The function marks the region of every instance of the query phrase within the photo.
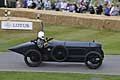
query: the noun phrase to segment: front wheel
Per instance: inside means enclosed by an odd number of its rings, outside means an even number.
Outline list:
[[[102,59],[103,60],[99,52],[93,51],[92,51],[88,53],[85,58],[85,63],[88,68],[92,69],[96,69],[100,67],[102,63]]]
[[[27,51],[25,57],[24,55],[24,60],[26,64],[30,67],[37,67],[41,64],[42,60],[42,58],[41,54],[38,50],[32,49],[31,49]]]

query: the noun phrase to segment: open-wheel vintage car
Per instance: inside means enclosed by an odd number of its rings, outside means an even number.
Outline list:
[[[49,38],[48,40],[48,37],[45,42],[42,42],[46,44],[47,45],[45,45],[40,48],[37,44],[38,42],[39,44],[39,40],[35,39],[37,40],[30,41],[19,45],[8,50],[10,50],[16,52],[23,55],[24,56],[24,60],[27,65],[31,67],[36,67],[40,66],[41,63],[45,61],[54,62],[81,62],[85,63],[88,68],[92,69],[96,69],[100,67],[103,61],[104,57],[104,52],[103,52],[101,44],[97,43],[93,41],[91,42],[83,42],[71,41],[67,41],[51,40],[54,38]]]

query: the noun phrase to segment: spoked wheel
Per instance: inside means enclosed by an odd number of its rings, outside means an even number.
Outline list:
[[[100,67],[102,63],[102,58],[100,54],[101,53],[99,53],[95,51],[91,51],[93,52],[89,52],[86,56],[85,59],[85,63],[88,68],[92,69],[96,69]]]
[[[62,46],[56,46],[53,50],[51,54],[51,55],[53,59],[54,60],[60,62],[65,61],[68,57],[68,53],[66,48]]]
[[[42,57],[39,51],[34,49],[29,50],[27,51],[25,57],[24,55],[24,60],[27,65],[31,67],[37,67],[41,64],[42,60]]]

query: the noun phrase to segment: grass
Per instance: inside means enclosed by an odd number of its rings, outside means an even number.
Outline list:
[[[98,75],[86,74],[72,73],[37,73],[33,72],[35,73],[31,72],[27,73],[29,72],[0,72],[0,79],[3,80],[120,80],[120,76],[114,75],[115,76],[111,75],[112,76],[104,75]]]
[[[46,27],[44,27],[45,32],[46,36],[55,38],[55,39],[59,40],[63,40],[80,41],[90,41],[95,40],[97,42],[101,43],[103,46],[103,48],[105,52],[105,54],[120,54],[120,32],[111,31],[105,30],[101,30],[89,29],[77,27],[64,26],[52,25],[46,25]],[[7,32],[0,32],[0,51],[7,51],[7,49],[11,47],[27,41],[31,41],[29,40],[36,38],[35,34],[27,32],[26,33],[14,32],[15,33]]]
[[[77,27],[67,27],[69,26],[65,27],[57,26],[57,29],[56,27],[55,29],[56,26],[49,26],[49,28],[46,28],[45,31],[47,32],[47,36],[51,36],[55,38],[56,39],[62,40],[66,40],[81,41],[90,41],[95,40],[95,41],[100,43],[103,44],[103,49],[104,49],[106,54],[120,54],[120,32],[110,31],[106,30],[102,30],[88,29]]]
[[[4,32],[0,32],[0,51],[7,51],[7,49],[11,47],[22,43],[32,39],[35,37],[35,34],[27,32],[25,33],[20,32],[22,33],[18,32],[13,32],[7,31],[9,32],[6,31]]]

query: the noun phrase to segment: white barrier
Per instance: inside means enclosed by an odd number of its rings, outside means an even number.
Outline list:
[[[33,26],[32,22],[28,22],[14,21],[1,21],[1,29],[17,29],[21,30],[19,29],[24,30],[32,30],[33,28],[32,24]]]

